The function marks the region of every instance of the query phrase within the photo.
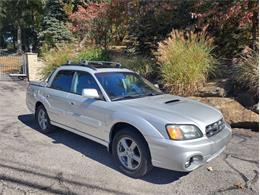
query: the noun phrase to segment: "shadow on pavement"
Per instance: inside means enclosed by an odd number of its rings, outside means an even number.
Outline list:
[[[233,128],[242,128],[251,130],[257,132],[259,132],[259,123],[257,122],[239,122],[235,123],[232,123],[231,126]]]
[[[88,139],[57,127],[57,130],[51,133],[45,135],[53,139],[54,144],[60,143],[58,144],[63,144],[79,152],[87,157],[92,159],[115,170],[119,171],[113,162],[111,154],[107,151],[106,147]],[[156,184],[167,184],[176,181],[183,176],[187,175],[188,173],[179,172],[158,168],[154,167],[152,171],[147,175],[140,179],[148,182]],[[40,132],[32,114],[27,114],[25,115],[19,115],[18,118],[20,121],[31,128]]]
[[[67,188],[69,187],[64,188],[64,182],[75,186],[83,186],[89,188],[87,189],[92,189],[101,191],[105,194],[107,193],[127,195],[129,193],[127,193],[109,188],[104,187],[100,187],[100,186],[87,183],[85,179],[83,178],[77,178],[83,181],[81,181],[69,179],[64,178],[62,172],[56,173],[56,174],[47,169],[45,169],[41,167],[31,167],[30,165],[21,163],[21,162],[18,163],[14,161],[10,160],[2,159],[0,157],[0,167],[9,170],[25,174],[34,175],[35,175],[39,176],[43,178],[50,179],[53,181],[51,184],[43,184],[39,182],[35,182],[35,180],[32,180],[32,181],[15,177],[13,175],[9,176],[8,176],[4,174],[0,174],[0,181],[3,181],[18,184],[20,185],[38,190],[49,192],[53,194],[65,194],[74,195],[78,194],[72,191],[73,189]],[[28,191],[20,189],[21,188],[9,187],[5,182],[4,184],[5,186],[11,188],[15,189],[19,191],[23,194],[27,194],[31,192],[30,190]],[[55,183],[59,183],[59,185],[62,185],[63,189],[56,189],[52,187]],[[38,191],[33,191],[36,192]]]

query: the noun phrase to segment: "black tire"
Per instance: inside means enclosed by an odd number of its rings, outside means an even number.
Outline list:
[[[135,178],[139,178],[147,174],[152,168],[151,159],[149,151],[149,149],[146,142],[143,137],[138,134],[135,129],[131,128],[126,128],[128,129],[123,129],[118,132],[114,137],[112,143],[112,152],[113,158],[115,162],[123,173],[131,177]],[[129,138],[133,140],[137,145],[140,150],[140,159],[141,159],[139,164],[135,170],[128,169],[120,160],[119,158],[120,158],[117,151],[119,146],[118,147],[119,141],[123,139],[121,138]]]
[[[44,134],[52,132],[54,128],[51,124],[50,121],[48,114],[44,106],[43,105],[39,105],[36,109],[35,116],[36,121],[38,125],[40,132],[44,133]],[[41,124],[40,123],[39,118],[39,114],[41,113],[44,112],[46,116],[46,128],[43,128]]]

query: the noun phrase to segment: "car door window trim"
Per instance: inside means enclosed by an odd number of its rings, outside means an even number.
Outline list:
[[[57,71],[57,72],[52,80],[52,82],[50,84],[49,88],[60,91],[67,93],[70,93],[73,82],[73,80],[75,72],[74,70],[61,70]],[[60,73],[62,72],[72,72],[72,79],[70,85],[70,91],[65,91],[67,90],[60,89],[53,87],[53,83],[54,83],[56,78],[59,74]]]
[[[104,101],[108,101],[105,98],[103,93],[95,78],[88,72],[79,70],[73,70],[67,69],[69,70],[61,70],[57,71],[55,75],[53,75],[53,77],[51,81],[50,86],[47,87],[54,90],[60,91],[71,94],[81,96],[83,95],[76,93],[75,94],[72,90],[75,84],[75,74],[78,72],[82,72],[86,74],[89,74],[93,79],[93,80],[96,84],[98,89],[97,90],[101,96],[102,97],[98,100]],[[69,71],[73,72],[73,75],[71,83],[70,91],[66,91],[59,89],[57,89],[52,86],[54,81],[55,81],[56,76],[62,71]]]
[[[106,100],[102,91],[96,80],[93,75],[92,76],[89,72],[76,70],[74,71],[74,75],[73,77],[71,89],[70,93],[73,93],[71,94],[82,96],[82,94],[78,94],[77,92],[73,92],[72,89],[75,88],[75,82],[76,74],[80,75],[77,73],[83,73],[88,75],[92,78],[95,83],[97,88],[95,88],[98,92],[101,97],[100,96],[100,100],[105,101],[106,101]]]

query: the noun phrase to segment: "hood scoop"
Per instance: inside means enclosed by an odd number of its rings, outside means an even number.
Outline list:
[[[178,99],[173,99],[175,100],[170,100],[165,102],[165,104],[175,103],[181,101]]]

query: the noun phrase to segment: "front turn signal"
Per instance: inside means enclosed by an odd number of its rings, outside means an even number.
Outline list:
[[[180,128],[175,126],[168,126],[167,129],[168,134],[171,139],[174,140],[182,140],[183,138],[183,134]]]

